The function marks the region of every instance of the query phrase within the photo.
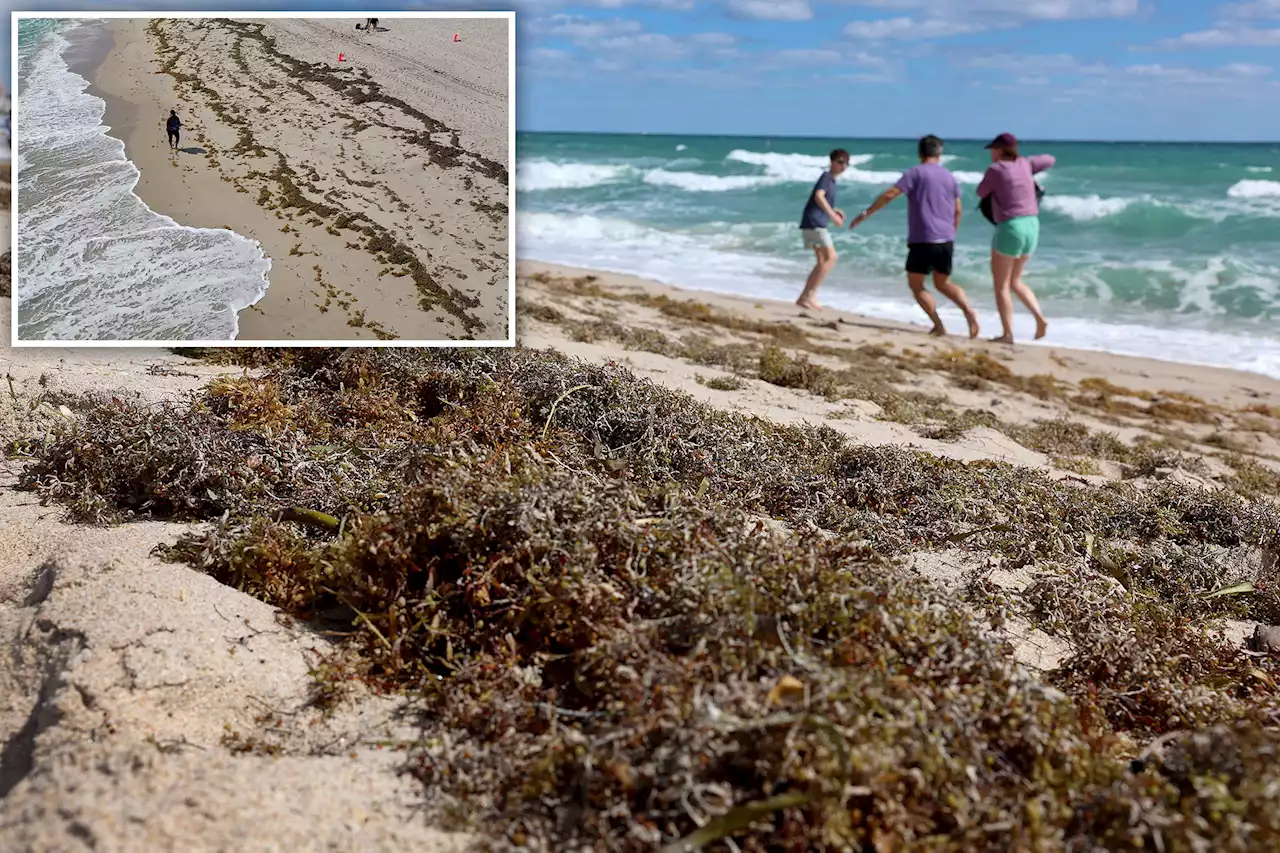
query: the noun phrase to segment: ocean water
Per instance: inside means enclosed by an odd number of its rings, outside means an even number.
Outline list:
[[[1050,319],[1049,344],[1233,367],[1280,377],[1280,144],[1046,143],[1024,143],[1024,153],[1053,153],[1058,165],[1043,175],[1042,241],[1025,274]],[[526,133],[518,136],[518,254],[526,258],[632,273],[688,288],[794,301],[812,264],[812,252],[803,249],[797,227],[808,193],[835,146],[851,151],[852,165],[839,179],[837,204],[852,217],[916,162],[914,140],[695,137]],[[906,199],[899,199],[853,231],[832,228],[840,259],[818,297],[825,304],[878,317],[927,323],[905,285]],[[990,160],[981,140],[947,142],[945,162],[960,181],[967,211],[958,236],[956,279],[971,295],[988,336],[1000,333],[988,270],[992,227],[977,210],[976,186]],[[1014,333],[1029,344],[1034,322],[1018,305]],[[964,328],[960,312],[941,299],[943,318],[954,332]]]
[[[93,23],[38,20],[20,22],[18,74],[19,111],[16,143],[19,203],[16,261],[19,339],[26,341],[230,340],[238,334],[237,312],[259,300],[267,292],[269,264],[258,243],[227,230],[186,227],[150,209],[133,192],[141,174],[103,124],[105,101],[86,92],[87,80],[69,70],[67,58],[92,32]]]

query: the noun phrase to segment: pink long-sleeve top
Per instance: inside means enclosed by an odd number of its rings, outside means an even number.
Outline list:
[[[1038,215],[1039,210],[1035,192],[1034,175],[1052,168],[1057,161],[1053,155],[1045,154],[994,162],[987,170],[977,188],[977,195],[981,198],[992,195],[992,213],[997,224],[1016,217]]]

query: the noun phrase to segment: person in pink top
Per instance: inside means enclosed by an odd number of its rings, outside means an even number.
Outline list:
[[[1038,203],[1034,175],[1053,167],[1056,161],[1054,156],[1045,154],[1022,157],[1018,151],[1018,141],[1012,134],[1002,133],[985,147],[991,151],[992,163],[976,189],[980,199],[991,198],[992,220],[997,226],[992,246],[991,263],[996,303],[1003,329],[1002,335],[991,340],[998,343],[1013,344],[1012,315],[1014,294],[1027,307],[1037,321],[1035,339],[1044,338],[1048,325],[1034,294],[1022,279],[1026,263],[1037,248],[1040,228]]]

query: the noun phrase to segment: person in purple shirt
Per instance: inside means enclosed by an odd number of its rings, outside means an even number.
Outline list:
[[[991,151],[992,163],[976,189],[979,198],[991,197],[992,220],[997,225],[992,245],[991,264],[996,303],[1003,329],[1001,335],[992,342],[1014,344],[1012,324],[1014,294],[1027,307],[1036,320],[1035,340],[1043,338],[1047,331],[1047,323],[1034,294],[1022,278],[1027,262],[1038,246],[1040,227],[1035,175],[1053,167],[1057,159],[1051,155],[1019,156],[1017,139],[1010,133],[1002,133],[985,147]]]
[[[910,288],[917,302],[934,324],[930,334],[942,336],[946,331],[932,296],[925,288],[926,276],[932,273],[934,287],[962,310],[967,322],[971,339],[979,334],[978,319],[963,290],[949,279],[953,268],[954,242],[962,214],[961,194],[954,175],[940,164],[944,144],[937,136],[929,135],[919,140],[918,153],[920,164],[906,171],[894,186],[885,191],[865,210],[849,224],[852,229],[899,196],[906,195],[908,200],[908,253],[905,268]]]

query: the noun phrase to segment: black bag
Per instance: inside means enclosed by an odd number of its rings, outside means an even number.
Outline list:
[[[994,225],[995,223],[992,202],[993,194],[980,199],[979,208],[984,217]],[[1037,182],[1035,188],[1037,203],[1044,197],[1044,191]]]

